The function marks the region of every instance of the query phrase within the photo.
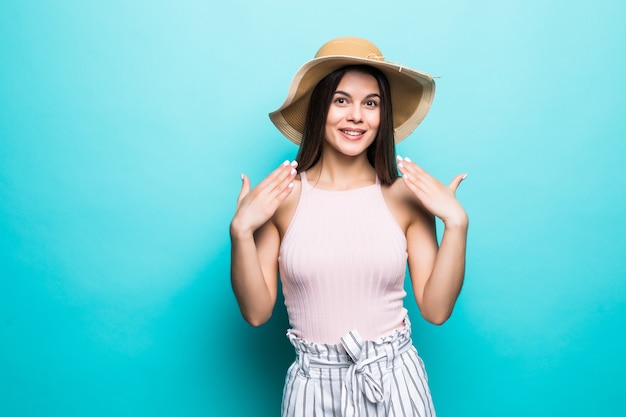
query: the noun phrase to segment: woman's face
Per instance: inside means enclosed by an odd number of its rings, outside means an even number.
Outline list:
[[[329,147],[334,150],[348,156],[357,156],[365,152],[375,139],[377,134],[380,121],[380,91],[376,79],[371,75],[356,71],[349,71],[343,77],[339,83],[335,92],[329,108],[325,129],[325,147]]]

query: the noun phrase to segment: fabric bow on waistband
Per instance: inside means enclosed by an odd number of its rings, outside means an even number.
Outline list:
[[[386,353],[370,357],[364,357],[363,348],[364,344],[363,340],[357,332],[353,331],[341,338],[341,344],[349,355],[353,362],[348,368],[345,380],[342,389],[342,413],[344,417],[355,417],[359,415],[359,402],[361,398],[360,393],[364,395],[367,400],[373,403],[380,403],[384,400],[382,381],[375,379],[367,369],[367,365],[374,363],[386,357]]]

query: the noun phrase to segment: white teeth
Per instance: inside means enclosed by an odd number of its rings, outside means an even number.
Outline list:
[[[346,134],[352,136],[358,136],[362,134],[364,132],[360,132],[345,130],[341,130]]]

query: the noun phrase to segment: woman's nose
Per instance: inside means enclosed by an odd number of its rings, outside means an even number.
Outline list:
[[[356,106],[351,106],[349,111],[348,114],[348,120],[356,122],[361,121],[362,116],[360,106],[354,105]]]

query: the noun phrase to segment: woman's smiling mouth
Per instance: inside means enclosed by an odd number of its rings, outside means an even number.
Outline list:
[[[361,137],[365,134],[366,130],[354,129],[340,129],[338,130],[346,136],[347,136],[351,139],[357,139]]]

